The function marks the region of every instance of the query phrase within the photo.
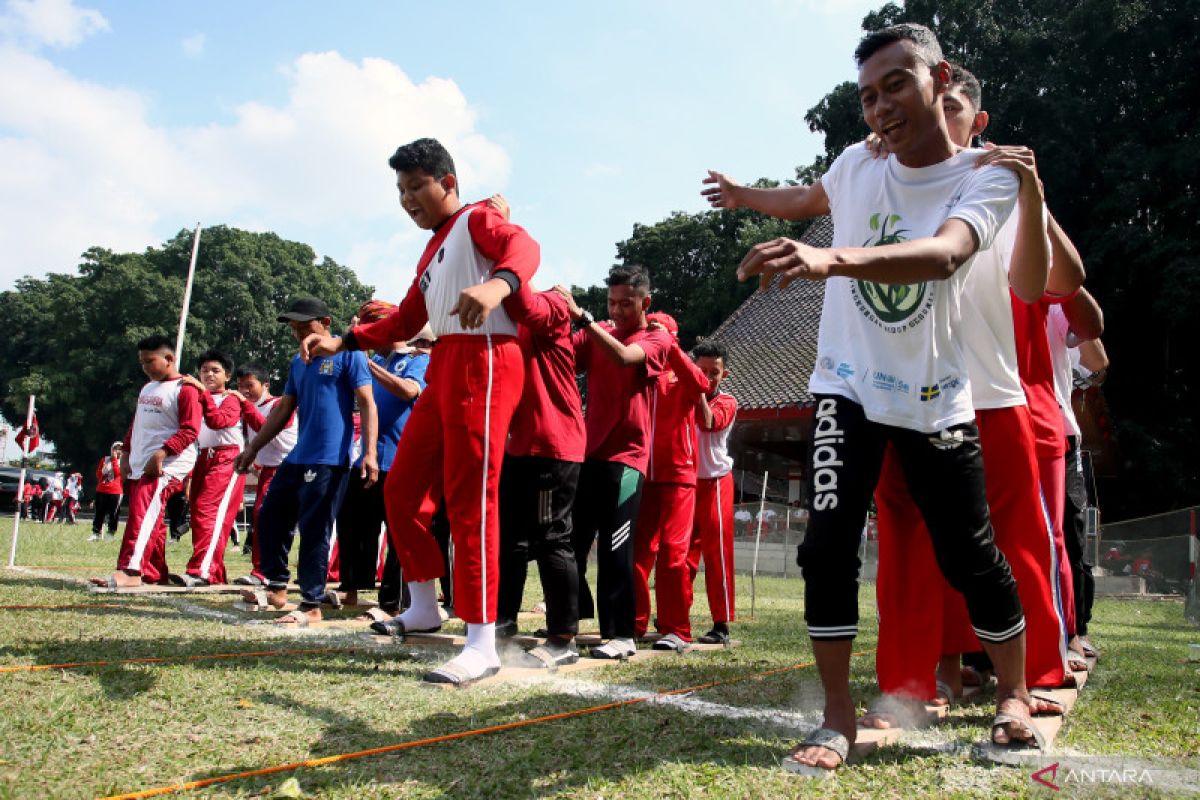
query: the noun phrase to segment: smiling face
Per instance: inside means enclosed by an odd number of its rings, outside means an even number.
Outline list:
[[[941,100],[950,76],[950,65],[943,61],[931,69],[922,59],[912,43],[901,40],[882,47],[860,66],[858,85],[864,120],[902,164],[912,167],[927,166],[946,159],[954,153],[946,130]]]
[[[427,230],[435,228],[456,212],[462,206],[457,194],[456,177],[450,173],[438,180],[420,168],[410,170],[400,170],[396,172],[400,203],[402,207],[418,227]]]
[[[643,291],[624,284],[608,287],[608,296],[607,307],[609,316],[618,331],[623,334],[631,333],[642,328],[646,327],[646,313],[650,305],[650,296]]]

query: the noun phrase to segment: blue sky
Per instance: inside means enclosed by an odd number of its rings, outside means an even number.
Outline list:
[[[8,0],[0,13],[0,151],[0,290],[22,275],[71,271],[89,245],[139,251],[199,222],[274,231],[354,269],[385,298],[397,299],[409,282],[425,236],[401,215],[386,158],[397,145],[426,134],[440,137],[455,154],[466,200],[502,191],[511,201],[516,219],[543,245],[543,265],[537,283],[597,284],[635,223],[654,223],[675,210],[702,211],[698,182],[710,166],[747,181],[762,176],[785,178],[819,152],[821,143],[804,124],[803,114],[839,81],[855,78],[852,54],[862,15],[881,3],[849,0],[777,2],[441,3],[206,2],[202,4]]]

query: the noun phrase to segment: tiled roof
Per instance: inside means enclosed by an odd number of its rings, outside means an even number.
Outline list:
[[[737,398],[742,409],[777,409],[811,404],[813,399],[807,388],[815,360],[817,337],[825,287],[825,282],[797,280],[784,290],[775,288],[753,294],[709,336],[728,347],[730,374],[725,388]],[[830,217],[821,217],[814,221],[800,240],[816,247],[828,247],[832,244],[833,226]]]

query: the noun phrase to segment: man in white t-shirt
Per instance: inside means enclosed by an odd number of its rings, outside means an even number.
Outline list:
[[[942,102],[952,72],[930,30],[906,23],[868,34],[858,46],[859,92],[865,119],[894,156],[878,161],[861,145],[846,149],[816,185],[772,191],[736,187],[714,172],[706,182],[719,184],[706,192],[716,207],[746,206],[787,219],[831,214],[836,228],[833,249],[816,249],[785,238],[755,246],[739,267],[740,280],[758,275],[762,281],[827,280],[815,369],[809,387],[816,401],[810,485],[812,512],[798,558],[805,580],[805,614],[825,692],[825,723],[785,760],[785,766],[800,772],[834,769],[843,762],[856,732],[855,704],[849,689],[849,661],[857,626],[858,539],[887,444],[894,446],[948,581],[966,597],[973,628],[996,664],[998,709],[992,736],[998,744],[1035,737],[1029,711],[1036,707],[1024,683],[1025,620],[1008,563],[995,545],[986,503],[981,456],[961,344],[956,337],[962,286],[974,253],[987,248],[1014,207],[1019,181],[1011,171],[989,166],[998,156],[956,147],[948,135]]]

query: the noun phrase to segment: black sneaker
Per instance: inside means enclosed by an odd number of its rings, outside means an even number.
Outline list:
[[[698,638],[696,642],[704,644],[719,644],[727,646],[731,643],[730,633],[726,630],[715,627]]]

